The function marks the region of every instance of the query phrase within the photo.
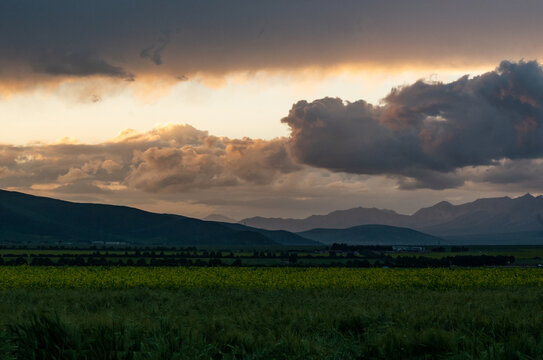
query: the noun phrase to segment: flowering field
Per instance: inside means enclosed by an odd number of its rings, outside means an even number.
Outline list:
[[[349,289],[407,289],[411,288],[439,290],[473,288],[495,288],[521,286],[543,286],[543,270],[535,268],[488,268],[466,269],[387,269],[377,268],[363,269],[341,268],[286,268],[176,267],[39,267],[20,266],[22,267],[0,267],[0,289],[29,288],[74,288],[107,289],[146,288],[179,289],[190,288],[222,288],[269,289],[273,288],[308,289],[328,288]]]

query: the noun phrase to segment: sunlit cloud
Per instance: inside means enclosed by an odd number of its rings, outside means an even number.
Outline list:
[[[360,100],[351,102],[336,98],[323,98],[312,102],[298,101],[282,121],[290,128],[290,136],[269,139],[233,138],[212,135],[189,125],[165,124],[144,133],[128,128],[111,140],[94,144],[81,143],[68,137],[52,143],[38,143],[25,146],[2,146],[0,150],[3,186],[47,184],[71,185],[72,191],[76,183],[97,188],[95,184],[113,183],[144,192],[183,192],[205,188],[265,185],[278,188],[288,183],[290,174],[308,173],[307,167],[321,168],[330,172],[394,178],[400,189],[441,189],[461,187],[467,181],[503,183],[515,180],[501,173],[509,170],[525,173],[543,154],[539,139],[543,116],[540,109],[543,78],[543,71],[537,62],[503,62],[496,70],[470,78],[466,76],[448,83],[421,80],[392,90],[378,106]],[[326,185],[329,189],[337,189],[345,184],[328,181]],[[538,177],[532,174],[517,179]],[[485,169],[485,173],[468,168]]]

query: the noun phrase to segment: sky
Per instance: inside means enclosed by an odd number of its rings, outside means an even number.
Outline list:
[[[0,2],[0,119],[4,130],[0,134],[0,188],[69,200],[128,205],[152,211],[203,217],[215,212],[236,219],[254,216],[301,217],[359,206],[385,208],[408,214],[443,200],[458,204],[484,197],[543,193],[543,69],[540,63],[543,52],[539,37],[543,30],[541,1],[453,1],[300,1],[240,1],[98,0],[91,2],[68,1],[8,0]]]

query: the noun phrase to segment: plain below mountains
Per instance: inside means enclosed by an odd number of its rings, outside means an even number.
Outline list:
[[[98,204],[75,203],[20,193],[0,190],[0,242],[20,243],[24,242],[39,243],[85,243],[100,242],[156,245],[274,245],[317,245],[317,242],[286,231],[272,231],[256,229],[238,224],[206,221],[177,215],[152,213],[128,207]]]
[[[363,225],[375,224],[409,228],[444,238],[450,243],[513,244],[543,244],[543,196],[536,197],[527,194],[521,197],[515,198],[505,197],[479,199],[475,201],[459,205],[454,205],[445,201],[439,203],[433,206],[421,209],[412,215],[399,214],[391,210],[361,207],[347,210],[334,211],[326,215],[314,215],[304,219],[290,219],[254,217],[240,221],[243,225],[272,230],[283,230],[305,234],[304,232],[315,228],[342,229]]]

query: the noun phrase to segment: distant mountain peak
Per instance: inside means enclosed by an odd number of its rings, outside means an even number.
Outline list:
[[[530,200],[535,198],[534,196],[529,193],[526,193],[526,194],[517,198],[518,199],[530,199]]]
[[[442,201],[431,207],[434,208],[447,208],[454,207],[454,205],[447,201]]]

